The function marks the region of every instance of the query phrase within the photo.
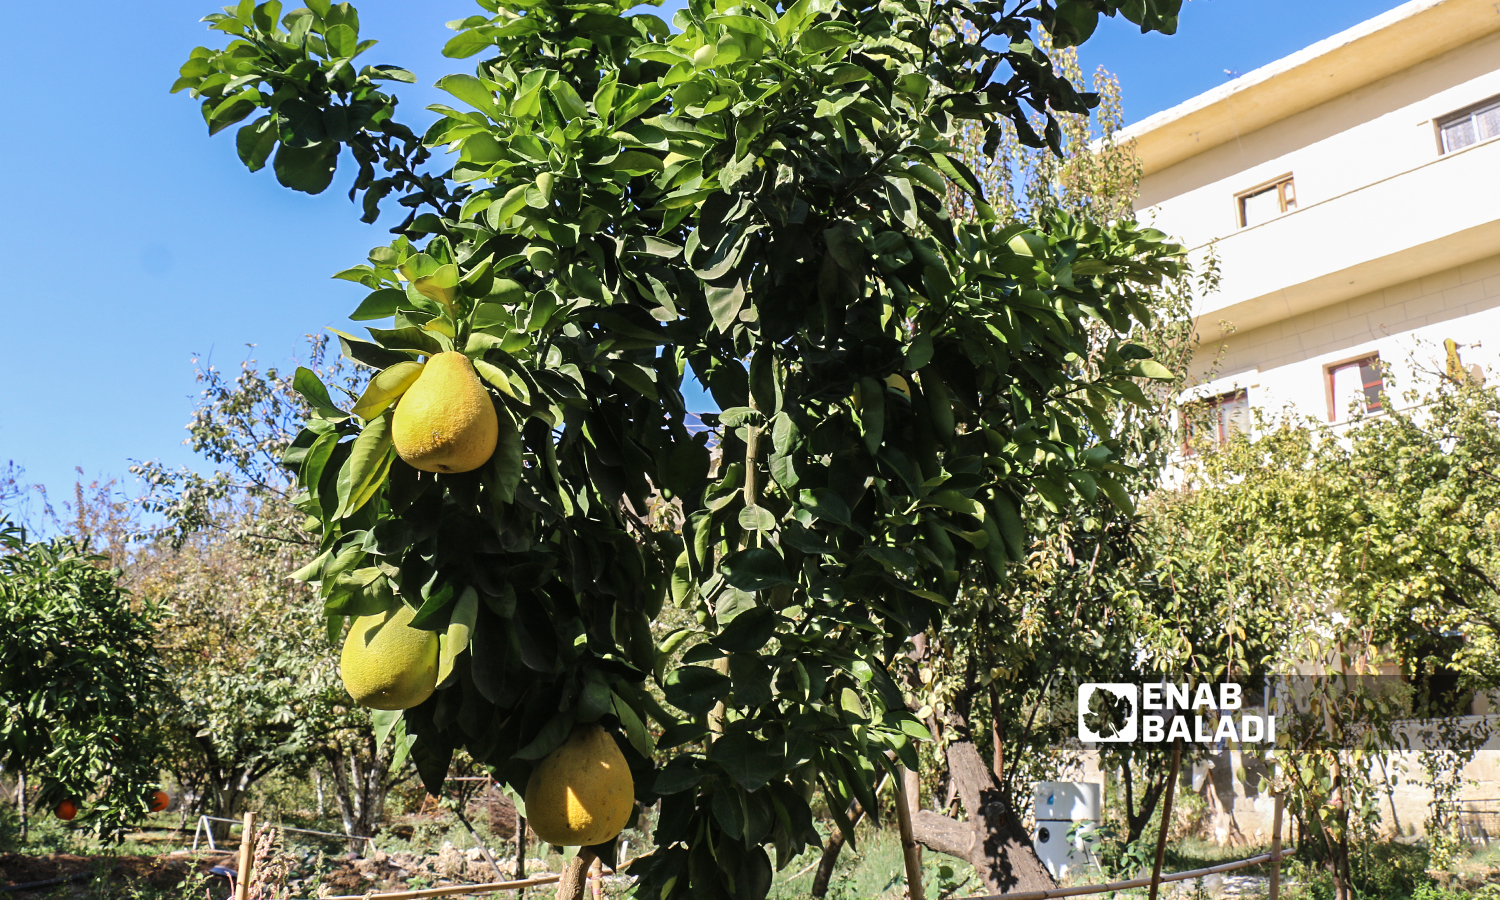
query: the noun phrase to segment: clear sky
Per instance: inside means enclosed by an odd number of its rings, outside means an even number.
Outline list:
[[[293,366],[304,335],[329,327],[352,328],[345,318],[363,295],[363,288],[328,276],[362,260],[369,248],[388,242],[388,223],[364,226],[346,196],[350,173],[344,166],[332,189],[314,198],[281,188],[268,168],[251,176],[236,159],[232,128],[210,140],[195,102],[166,92],[191,48],[223,38],[197,21],[216,7],[193,0],[129,3],[77,0],[63,13],[45,3],[11,4],[0,40],[0,199],[0,238],[11,279],[0,300],[0,465],[11,459],[56,497],[70,493],[76,466],[89,478],[124,477],[133,460],[158,459],[171,466],[200,464],[181,443],[197,396],[192,359],[196,353],[231,372],[251,355],[264,365]],[[1123,21],[1107,23],[1081,52],[1087,70],[1102,64],[1121,77],[1128,122],[1137,121],[1227,81],[1226,71],[1245,73],[1397,6],[1394,0],[1189,0],[1177,36],[1143,35]],[[362,36],[381,40],[361,61],[402,65],[418,74],[419,84],[401,87],[402,119],[421,129],[434,117],[422,107],[447,97],[429,86],[445,73],[468,70],[468,63],[441,57],[446,22],[479,11],[471,0],[362,0]]]

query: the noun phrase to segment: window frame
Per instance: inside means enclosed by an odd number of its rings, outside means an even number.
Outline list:
[[[1275,178],[1271,179],[1234,194],[1235,217],[1239,229],[1251,227],[1246,218],[1246,200],[1274,189],[1277,193],[1279,206],[1278,217],[1297,209],[1297,202],[1294,173],[1288,172]],[[1291,187],[1291,196],[1290,207],[1288,204],[1287,187]]]
[[[1223,410],[1226,403],[1233,402],[1243,398],[1247,413],[1252,409],[1248,397],[1249,387],[1238,387],[1223,392],[1182,402],[1178,407],[1183,437],[1181,449],[1184,454],[1190,456],[1194,453],[1193,447],[1196,437],[1193,433],[1193,414],[1200,413],[1206,417]],[[1217,431],[1212,437],[1216,447],[1225,447],[1235,435],[1230,433],[1228,421],[1221,416],[1218,420]],[[1248,426],[1244,433],[1248,434]]]
[[[1384,394],[1385,384],[1385,365],[1378,350],[1364,353],[1323,365],[1323,379],[1328,412],[1328,421],[1332,424],[1341,424],[1348,421],[1346,410],[1338,407],[1334,384],[1334,375],[1336,371],[1373,362],[1373,367],[1380,373],[1380,389]],[[1383,403],[1380,408],[1372,410],[1367,408],[1367,414],[1377,415],[1386,412],[1386,407]],[[1369,386],[1361,382],[1362,390],[1368,390]]]
[[[1477,138],[1474,143],[1453,150],[1448,149],[1444,137],[1444,131],[1447,127],[1467,119],[1471,120],[1479,113],[1487,111],[1492,108],[1500,108],[1500,93],[1433,119],[1435,139],[1439,156],[1444,156],[1463,151],[1500,138],[1500,134],[1481,139]]]

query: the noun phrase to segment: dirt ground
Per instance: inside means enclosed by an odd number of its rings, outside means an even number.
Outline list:
[[[229,855],[202,858],[196,861],[182,857],[164,856],[127,856],[107,857],[60,854],[33,856],[11,853],[0,853],[0,884],[19,885],[62,877],[87,875],[91,878],[100,875],[106,876],[112,883],[133,883],[161,889],[170,887],[182,881],[196,864],[204,872],[212,865],[233,864]],[[24,897],[33,892],[12,890],[12,896]],[[37,890],[53,890],[56,886],[47,886]]]

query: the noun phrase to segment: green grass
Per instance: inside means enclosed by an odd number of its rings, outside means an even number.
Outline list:
[[[857,851],[846,845],[840,855],[826,895],[830,900],[892,900],[905,896],[905,871],[900,839],[894,831],[877,829],[864,823],[856,830]],[[982,885],[974,877],[971,867],[955,859],[928,851],[923,851],[923,881],[927,897],[933,900],[982,893]],[[821,852],[814,848],[795,860],[775,876],[769,900],[801,900],[809,896]]]

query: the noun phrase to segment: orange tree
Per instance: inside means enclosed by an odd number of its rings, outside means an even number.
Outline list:
[[[641,804],[661,802],[655,851],[634,865],[642,897],[764,897],[773,868],[817,840],[809,802],[819,790],[836,819],[854,798],[873,809],[876,776],[926,736],[887,671],[908,637],[940,619],[965,579],[1004,580],[1028,539],[1017,505],[1034,492],[1060,510],[1104,496],[1125,505],[1109,403],[1122,397],[1147,402],[1133,379],[1167,373],[1125,334],[1148,315],[1146,291],[1177,272],[1178,249],[1127,222],[1095,227],[1056,216],[1040,226],[1000,224],[950,143],[963,123],[976,123],[996,141],[1007,118],[1029,145],[1058,144],[1054,111],[1084,112],[1095,100],[1060,77],[1031,37],[1039,24],[1063,47],[1086,39],[1101,15],[1122,13],[1145,29],[1172,31],[1179,0],[691,2],[668,24],[628,2],[479,1],[485,12],[459,21],[444,53],[484,61],[438,83],[457,99],[422,136],[397,122],[382,80],[413,81],[405,70],[353,62],[366,48],[353,7],[319,0],[281,17],[280,4],[245,2],[207,20],[233,39],[224,50],[195,49],[176,86],[200,98],[211,132],[263,112],[238,132],[238,152],[252,170],[270,161],[282,184],[314,194],[328,187],[344,149],[358,166],[352,189],[371,221],[388,195],[410,210],[392,242],[340,276],[372,289],[351,318],[385,322],[365,339],[341,334],[345,354],[377,371],[356,404],[339,404],[308,371],[297,382],[316,412],[288,453],[323,545],[300,575],[320,585],[333,638],[349,616],[411,605],[415,625],[444,635],[440,689],[394,723],[431,790],[460,744],[514,788],[581,723],[600,723],[621,736]],[[390,416],[424,360],[451,349],[471,358],[499,418],[495,451],[480,469],[456,475],[419,472],[394,452]],[[701,642],[653,641],[651,622],[666,601],[692,611]],[[681,387],[690,376],[707,387],[721,411],[705,417],[713,436],[690,431]],[[644,519],[654,490],[682,504],[681,531],[654,530]],[[942,199],[950,184],[973,194],[975,221],[953,222]],[[1114,335],[1089,355],[1086,323],[1100,323]],[[961,18],[978,32],[972,43],[943,39]],[[430,152],[443,146],[456,154],[451,170],[434,171]],[[667,703],[644,688],[655,677]]]
[[[158,785],[156,735],[159,714],[170,701],[155,645],[160,610],[131,598],[118,584],[120,572],[72,538],[29,541],[24,531],[0,519],[0,658],[0,766],[21,776],[36,775],[39,785],[34,805],[48,810],[69,799],[83,812],[81,822],[100,834],[113,837],[146,814],[149,795]]]

